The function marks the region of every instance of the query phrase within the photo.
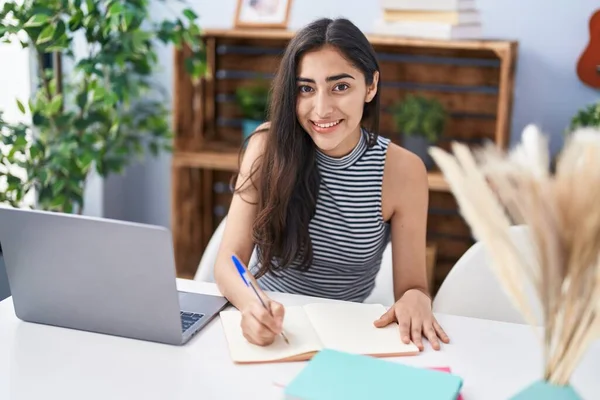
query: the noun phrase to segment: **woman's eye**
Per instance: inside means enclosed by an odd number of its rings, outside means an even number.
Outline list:
[[[304,85],[302,85],[298,87],[300,92],[303,93],[307,93],[313,90],[312,89],[310,86]]]
[[[349,85],[344,83],[339,83],[341,84],[336,85],[334,89],[338,91],[344,91],[348,89],[349,87]]]

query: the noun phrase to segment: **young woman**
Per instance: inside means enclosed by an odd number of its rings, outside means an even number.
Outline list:
[[[398,321],[402,340],[408,343],[411,339],[421,349],[424,335],[435,350],[440,348],[440,341],[448,343],[448,338],[433,315],[426,277],[426,223],[428,203],[428,185],[426,169],[418,157],[378,135],[379,99],[380,84],[378,63],[373,48],[359,29],[346,19],[319,19],[298,32],[288,45],[272,86],[270,123],[250,138],[241,164],[223,238],[215,266],[215,278],[222,293],[242,314],[242,329],[247,340],[258,345],[269,345],[281,331],[285,307],[260,293],[270,309],[266,311],[252,291],[245,286],[231,260],[234,253],[247,265],[256,245],[259,264],[250,268],[260,289],[362,302],[372,292],[386,244],[392,242],[395,305],[373,323],[379,328]]]

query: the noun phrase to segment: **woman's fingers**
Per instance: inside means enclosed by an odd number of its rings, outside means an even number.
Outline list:
[[[411,320],[410,316],[406,313],[398,313],[397,311],[396,316],[398,323],[401,337],[402,341],[406,344],[410,343],[411,337],[411,331],[410,333],[411,325]]]
[[[442,342],[447,343],[451,342],[450,341],[449,337],[434,317],[433,322],[433,326],[436,332],[438,337],[440,338]]]
[[[283,305],[279,303],[271,300],[269,306],[278,331],[281,332],[282,327],[285,313],[285,309]]]
[[[433,321],[426,321],[423,326],[423,332],[426,338],[427,338],[431,345],[434,350],[438,350],[440,349],[440,345],[437,333],[434,328],[433,323]]]
[[[423,322],[420,318],[416,317],[413,317],[411,321],[411,334],[412,340],[419,349],[420,351],[424,350],[424,347],[422,341],[422,336]]]
[[[281,332],[281,321],[284,313],[283,306],[272,305],[272,309],[277,313],[277,318],[273,317],[268,309],[266,309],[258,302],[249,305],[246,309],[242,311],[242,317],[241,326],[244,337],[250,342],[257,345],[266,346],[274,342],[276,336]]]
[[[249,313],[254,316],[254,318],[268,329],[274,334],[279,334],[281,331],[281,326],[271,314],[270,310],[263,307],[261,303],[255,301],[248,309]],[[269,307],[269,303],[267,306]]]
[[[251,314],[242,319],[241,327],[245,338],[251,343],[261,346],[265,346],[273,343],[275,338],[275,334],[270,330],[258,321],[254,316]]]

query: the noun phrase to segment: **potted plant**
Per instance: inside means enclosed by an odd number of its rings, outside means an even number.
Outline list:
[[[568,130],[568,132],[574,132],[577,128],[586,127],[600,128],[600,102],[596,102],[598,103],[588,105],[582,109],[577,112],[576,115],[572,117]]]
[[[423,96],[409,94],[402,100],[395,102],[392,108],[392,113],[397,130],[403,135],[402,146],[419,156],[423,161],[427,169],[431,169],[434,163],[428,153],[428,147],[437,142],[442,134],[446,123],[447,115],[441,103],[437,100],[433,98],[427,98]]]
[[[257,82],[251,85],[241,86],[237,89],[235,94],[237,103],[242,115],[242,128],[243,142],[265,121],[268,108],[269,98],[269,86],[263,82]]]
[[[84,206],[84,193],[89,174],[95,170],[101,178],[123,171],[126,166],[147,151],[156,154],[171,147],[170,112],[165,105],[169,103],[153,85],[153,75],[159,60],[154,48],[155,40],[187,47],[191,50],[185,65],[194,81],[206,73],[206,61],[196,14],[189,8],[171,20],[150,21],[150,2],[135,0],[104,1],[78,0],[24,0],[19,2],[5,2],[0,9],[0,42],[16,42],[28,49],[37,61],[35,79],[38,84],[31,98],[15,99],[20,111],[27,116],[25,122],[15,123],[4,120],[0,109],[0,201],[16,207],[24,206],[24,197],[31,194],[36,207],[50,211],[82,213]],[[57,60],[65,57],[73,67],[63,77],[59,68],[47,68],[43,61],[49,56]],[[63,65],[57,61],[54,67]]]

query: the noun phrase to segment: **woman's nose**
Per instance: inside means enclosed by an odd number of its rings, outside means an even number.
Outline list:
[[[329,94],[330,93],[325,93],[321,92],[323,93],[318,93],[315,97],[315,105],[314,109],[317,116],[324,119],[328,117],[332,114],[334,108],[333,106],[333,102]]]

